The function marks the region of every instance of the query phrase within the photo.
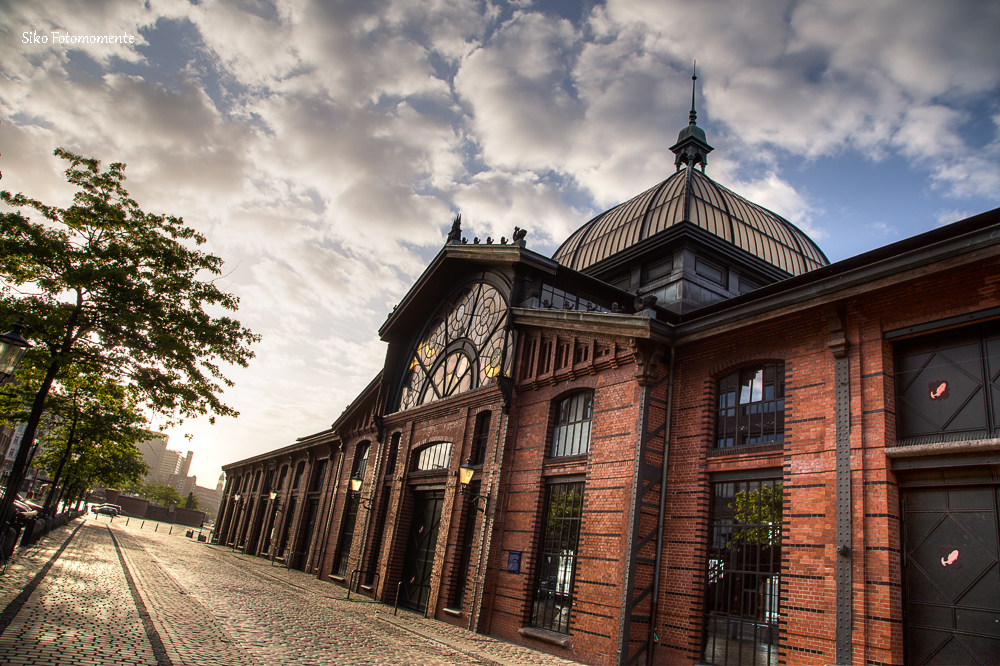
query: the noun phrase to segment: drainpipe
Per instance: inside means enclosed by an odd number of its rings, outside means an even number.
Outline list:
[[[665,521],[665,508],[667,492],[669,450],[672,420],[672,407],[674,388],[675,346],[671,345],[668,378],[666,410],[664,426],[664,441],[659,512],[659,520],[656,549],[653,588],[653,595],[650,622],[650,630],[647,639],[647,655],[646,662],[647,666],[653,663],[653,653],[656,643],[654,639],[658,617],[658,611]]]

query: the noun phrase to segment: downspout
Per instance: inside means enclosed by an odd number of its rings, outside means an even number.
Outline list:
[[[669,447],[670,443],[672,419],[672,406],[674,387],[675,348],[671,344],[668,378],[666,409],[664,425],[664,440],[659,511],[659,520],[656,549],[653,588],[653,595],[650,622],[650,630],[647,639],[647,666],[653,663],[653,651],[658,640],[656,633],[656,623],[658,619],[658,608],[663,548],[663,539],[665,523],[665,508],[667,492]]]

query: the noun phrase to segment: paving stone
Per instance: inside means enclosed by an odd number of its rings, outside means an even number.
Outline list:
[[[0,655],[11,665],[64,664],[99,666],[106,664],[281,666],[397,665],[404,664],[435,666],[494,664],[502,666],[564,666],[572,662],[403,611],[393,617],[391,607],[365,600],[346,601],[343,589],[300,572],[271,566],[269,562],[184,537],[185,528],[156,527],[153,522],[85,518],[51,533],[33,550],[19,551],[0,587],[0,609],[7,606],[71,535],[76,525],[82,524],[51,569],[0,637]]]

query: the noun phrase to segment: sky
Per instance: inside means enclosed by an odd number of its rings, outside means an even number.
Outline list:
[[[713,179],[796,223],[835,261],[1000,206],[1000,2],[985,0],[756,0],[606,0],[602,2],[421,0],[263,1],[0,0],[0,188],[66,206],[72,195],[53,152],[58,146],[105,162],[126,162],[129,192],[147,212],[176,214],[208,237],[207,249],[227,262],[222,287],[240,297],[239,320],[263,337],[248,369],[230,368],[224,401],[241,413],[237,419],[191,420],[168,431],[171,449],[194,452],[191,473],[213,488],[222,465],[294,443],[295,439],[326,429],[380,370],[386,350],[376,331],[442,246],[453,216],[461,211],[465,236],[500,238],[525,227],[528,247],[547,256],[588,219],[665,179],[674,171],[672,146],[690,111],[692,61],[698,60],[697,119],[714,147],[706,171]],[[132,38],[111,45],[78,38],[105,35]]]

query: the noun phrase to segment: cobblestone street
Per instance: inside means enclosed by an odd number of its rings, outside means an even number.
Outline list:
[[[402,611],[394,618],[391,607],[363,600],[346,601],[343,589],[299,572],[270,566],[269,562],[183,537],[184,527],[162,525],[117,519],[112,521],[84,517],[52,532],[33,547],[17,553],[0,584],[0,663],[13,665],[70,664],[84,666],[127,664],[162,666],[188,664],[253,665],[444,664],[556,665],[574,663]]]

